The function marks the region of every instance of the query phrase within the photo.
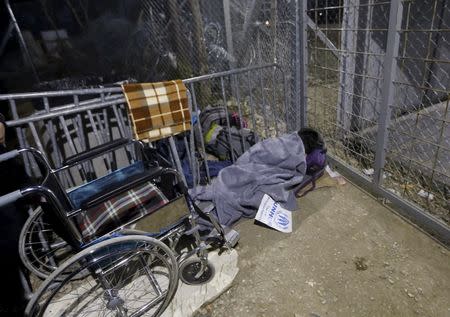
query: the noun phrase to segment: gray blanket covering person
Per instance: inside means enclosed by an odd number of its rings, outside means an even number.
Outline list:
[[[249,218],[255,217],[258,207],[263,197],[266,193],[288,210],[295,210],[297,207],[295,195],[292,189],[301,183],[306,171],[305,153],[302,141],[297,133],[290,133],[277,138],[269,138],[254,145],[248,150],[232,165],[221,170],[218,176],[210,185],[199,187],[191,191],[192,196],[198,200],[212,201],[216,205],[217,218],[222,225],[230,226],[242,217]]]

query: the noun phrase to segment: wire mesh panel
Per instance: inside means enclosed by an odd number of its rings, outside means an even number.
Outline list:
[[[337,157],[347,162],[361,171],[372,168],[374,164],[376,143],[375,134],[364,133],[369,130],[377,131],[378,117],[380,109],[382,74],[387,35],[387,28],[389,13],[389,3],[378,1],[343,0],[337,1],[317,1],[309,1],[308,14],[313,26],[308,33],[309,68],[308,93],[309,100],[308,109],[308,120],[309,124],[320,129],[329,140],[328,145],[330,152]],[[370,177],[371,173],[365,173]]]
[[[448,235],[449,209],[450,134],[448,102],[450,86],[449,35],[450,14],[447,2],[440,0],[414,1],[350,0],[310,0],[307,7],[308,23],[308,78],[307,82],[308,96],[307,117],[308,123],[322,131],[328,141],[329,152],[336,160],[351,169],[373,189],[382,195],[400,202],[410,210],[422,210],[433,216],[426,221],[444,224]]]
[[[383,186],[393,191],[398,195],[418,204],[449,224],[450,220],[450,124],[449,103],[450,81],[450,9],[447,1],[430,0],[426,1],[403,1],[403,22],[399,30],[400,38],[396,75],[394,82],[394,101],[391,109],[392,117],[389,126],[385,172],[385,179]]]

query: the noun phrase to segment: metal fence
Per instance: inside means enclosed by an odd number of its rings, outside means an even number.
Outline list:
[[[132,134],[125,102],[121,87],[110,88],[88,89],[0,95],[0,101],[7,101],[14,120],[7,121],[8,126],[15,129],[20,148],[34,146],[44,153],[56,169],[62,167],[66,159],[79,153],[120,138],[132,138]],[[210,74],[183,80],[189,91],[191,110],[195,117],[208,106],[223,106],[229,114],[234,112],[261,138],[280,135],[287,132],[288,114],[287,110],[286,79],[283,71],[277,64],[268,64]],[[60,175],[62,184],[67,188],[72,188],[86,182],[100,177],[111,171],[127,164],[135,159],[133,148],[127,148],[115,152],[111,155],[97,158],[77,167],[66,170]],[[197,171],[199,167],[195,157],[201,158],[208,182],[210,179],[204,141],[200,123],[192,126],[190,133],[196,136],[197,143],[184,136],[183,141],[187,151],[197,155],[187,155],[194,175],[194,180],[199,180]],[[28,175],[40,177],[39,168],[33,160],[25,158]],[[210,91],[208,103],[201,103],[197,96],[199,90],[206,87]],[[178,163],[179,158],[173,157],[174,163]],[[230,143],[232,154],[234,146]],[[244,148],[246,143],[242,140]]]
[[[450,135],[449,116],[450,68],[449,42],[450,9],[446,1],[437,0],[417,1],[340,0],[336,1],[315,1],[308,2],[307,14],[316,24],[316,33],[309,31],[306,38],[308,59],[303,61],[308,67],[307,93],[308,97],[307,118],[309,124],[320,129],[326,136],[330,153],[336,162],[366,187],[400,207],[400,212],[449,242],[450,207],[449,203],[450,169]],[[326,36],[328,43],[318,36],[319,32]]]
[[[450,10],[446,0],[243,0],[131,0],[97,1],[90,8],[83,0],[66,2],[48,0],[42,5],[40,18],[48,20],[51,30],[58,30],[55,49],[68,68],[61,72],[68,75],[86,76],[89,69],[109,80],[132,78],[141,81],[156,81],[192,77],[234,69],[276,63],[277,71],[271,66],[237,74],[221,75],[186,81],[199,108],[209,105],[226,105],[248,117],[251,127],[265,138],[308,125],[319,129],[326,138],[331,162],[355,181],[396,207],[399,212],[446,242],[450,242],[449,216],[450,156],[449,98],[450,84]],[[125,135],[119,126],[126,125],[121,98],[114,89],[85,92],[69,92],[57,102],[59,107],[65,103],[73,112],[67,128],[59,121],[57,136],[69,143],[64,150],[68,153],[83,147],[84,142],[108,140],[111,135]],[[97,110],[81,118],[76,115],[77,104],[90,103],[89,99],[99,106],[103,101],[109,110]],[[35,95],[46,117],[52,113],[52,100],[60,93]],[[84,141],[81,137],[71,145],[67,135],[79,131],[80,121],[87,123],[92,131]],[[16,132],[24,138],[40,132],[27,122]],[[58,13],[62,10],[67,13],[72,18],[60,19]],[[13,102],[10,107],[16,121],[19,117]],[[84,54],[75,54],[79,62],[75,63],[73,53],[78,51]],[[26,108],[28,103],[22,102],[20,108]],[[41,83],[40,87],[50,87]]]

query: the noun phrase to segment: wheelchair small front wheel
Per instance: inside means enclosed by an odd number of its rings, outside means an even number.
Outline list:
[[[189,258],[180,265],[179,270],[180,278],[183,283],[190,285],[197,285],[204,284],[212,280],[215,274],[215,269],[211,262],[207,260],[203,261],[199,258]]]

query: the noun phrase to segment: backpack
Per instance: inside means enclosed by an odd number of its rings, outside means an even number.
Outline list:
[[[200,114],[200,123],[204,133],[209,130],[214,123],[221,126],[227,126],[226,116],[227,112],[225,107],[219,106],[213,107],[208,105]],[[247,128],[247,123],[245,119],[239,117],[239,114],[235,112],[231,112],[229,115],[229,119],[230,127],[235,127],[238,129],[243,128]]]
[[[306,163],[307,167],[305,176],[301,183],[296,190],[297,197],[301,197],[305,195],[309,192],[315,189],[315,184],[316,180],[322,176],[325,170],[327,163],[327,159],[326,155],[327,151],[323,138],[318,131],[310,128],[302,128],[298,133],[304,145],[306,157]],[[311,185],[310,189],[305,189],[307,185]],[[302,194],[298,194],[301,190]]]
[[[232,160],[232,157],[237,158],[239,157],[247,150],[257,142],[257,136],[252,130],[245,128],[238,129],[234,125],[229,129],[225,126],[221,126],[215,123],[213,123],[209,131],[207,131],[204,138],[206,151],[211,154],[212,154],[221,160]]]
[[[252,130],[248,129],[246,120],[240,117],[238,113],[234,112],[229,114],[228,121],[231,127],[228,129],[226,116],[227,112],[225,108],[220,106],[214,107],[208,106],[205,110],[200,113],[199,120],[203,131],[206,151],[211,154],[212,154],[221,160],[232,160],[232,157],[237,158],[241,155],[258,141],[258,137]]]

